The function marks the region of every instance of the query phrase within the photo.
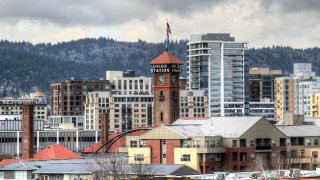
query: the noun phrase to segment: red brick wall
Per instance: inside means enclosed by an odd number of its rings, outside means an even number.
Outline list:
[[[147,144],[151,149],[151,163],[155,164],[159,164],[161,163],[161,159],[160,140],[147,140]]]
[[[174,164],[174,148],[176,147],[180,147],[181,145],[181,144],[180,140],[167,140],[166,143],[166,156],[167,164]]]
[[[224,164],[224,169],[232,171],[240,171],[240,166],[244,166],[246,167],[245,170],[251,170],[253,163],[251,160],[250,154],[255,154],[255,148],[249,147],[240,147],[238,148],[227,148],[226,151],[226,158]],[[247,153],[246,160],[247,161],[241,161],[240,158],[240,153]],[[236,152],[237,154],[237,159],[235,160],[233,160],[233,153]],[[236,169],[233,168],[236,166]]]

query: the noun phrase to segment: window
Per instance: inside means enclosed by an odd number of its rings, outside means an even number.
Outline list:
[[[193,147],[196,148],[200,148],[200,141],[198,140],[194,140],[193,143]]]
[[[250,147],[255,147],[255,141],[254,140],[250,140]]]
[[[314,142],[315,147],[316,146],[319,145],[318,139],[315,139]]]
[[[134,161],[144,161],[144,154],[135,154],[134,157]]]
[[[312,158],[318,158],[318,151],[312,151]]]
[[[181,161],[190,161],[190,154],[182,154],[181,157]]]
[[[166,153],[162,154],[162,158],[166,158],[166,154],[164,154]],[[0,175],[0,177],[1,177],[1,176]]]
[[[183,148],[190,148],[191,146],[191,140],[183,140],[182,145]]]
[[[232,147],[237,147],[237,140],[232,140]]]
[[[27,176],[27,171],[14,171],[14,179],[29,179]]]
[[[132,141],[131,139],[130,143],[130,147],[137,147],[137,141]]]
[[[163,121],[163,112],[160,112],[160,121]]]

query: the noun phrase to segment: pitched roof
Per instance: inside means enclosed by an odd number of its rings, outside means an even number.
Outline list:
[[[201,126],[193,125],[170,125],[168,126],[163,126],[166,127],[168,129],[173,131],[174,132],[186,137],[201,136],[205,136],[205,134],[199,127]]]
[[[174,125],[183,124],[187,125],[188,124],[199,124],[199,125],[204,123],[206,121],[210,119],[210,117],[181,117],[172,124]]]
[[[47,147],[41,151],[35,154],[34,157],[34,158],[39,160],[42,159],[69,159],[82,158],[82,156],[74,152],[63,146],[59,144],[55,144]]]
[[[203,123],[200,128],[202,131],[206,133],[206,136],[221,136],[225,138],[237,138],[239,137],[247,131],[255,124],[264,117],[260,116],[243,116],[239,117],[235,116],[231,116],[229,117],[213,117]]]
[[[149,64],[153,65],[154,64],[180,64],[180,65],[184,64],[183,61],[180,60],[172,54],[170,52],[166,51],[164,52],[149,63]]]
[[[168,128],[176,132],[189,137],[190,136],[221,136],[225,138],[238,138],[248,130],[262,118],[261,116],[234,116],[232,117],[212,117],[208,119],[201,117],[190,120],[180,119],[176,121],[171,125],[165,126]]]
[[[280,125],[282,126],[277,125],[276,127],[284,134],[288,137],[309,137],[320,136],[320,127],[318,127],[314,125],[304,125],[294,126]]]
[[[18,162],[30,161],[39,160],[43,160],[62,159],[71,159],[82,158],[82,156],[76,153],[61,145],[57,144],[53,144],[45,148],[39,152],[35,154],[33,158],[21,159],[5,159],[0,162],[0,165],[4,165],[13,163]]]

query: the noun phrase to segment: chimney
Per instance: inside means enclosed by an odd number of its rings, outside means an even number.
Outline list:
[[[102,114],[100,114],[101,129],[100,133],[101,132],[100,136],[102,144],[106,143],[108,140],[108,114],[104,113]],[[101,150],[103,151],[106,149],[104,148]]]
[[[34,120],[34,105],[28,104],[22,106],[22,141],[21,145],[22,149],[22,158],[33,158],[33,147],[34,141],[33,143],[34,137],[33,132],[34,124],[33,126]]]

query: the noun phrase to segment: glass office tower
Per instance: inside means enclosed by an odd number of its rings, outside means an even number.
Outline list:
[[[210,33],[206,34],[191,34],[187,49],[188,63],[187,62],[188,84],[188,88],[192,90],[207,90],[209,97],[209,108],[210,116],[234,116],[249,115],[248,97],[248,79],[247,56],[247,42],[237,42],[234,37],[230,37],[230,34],[213,34]]]

